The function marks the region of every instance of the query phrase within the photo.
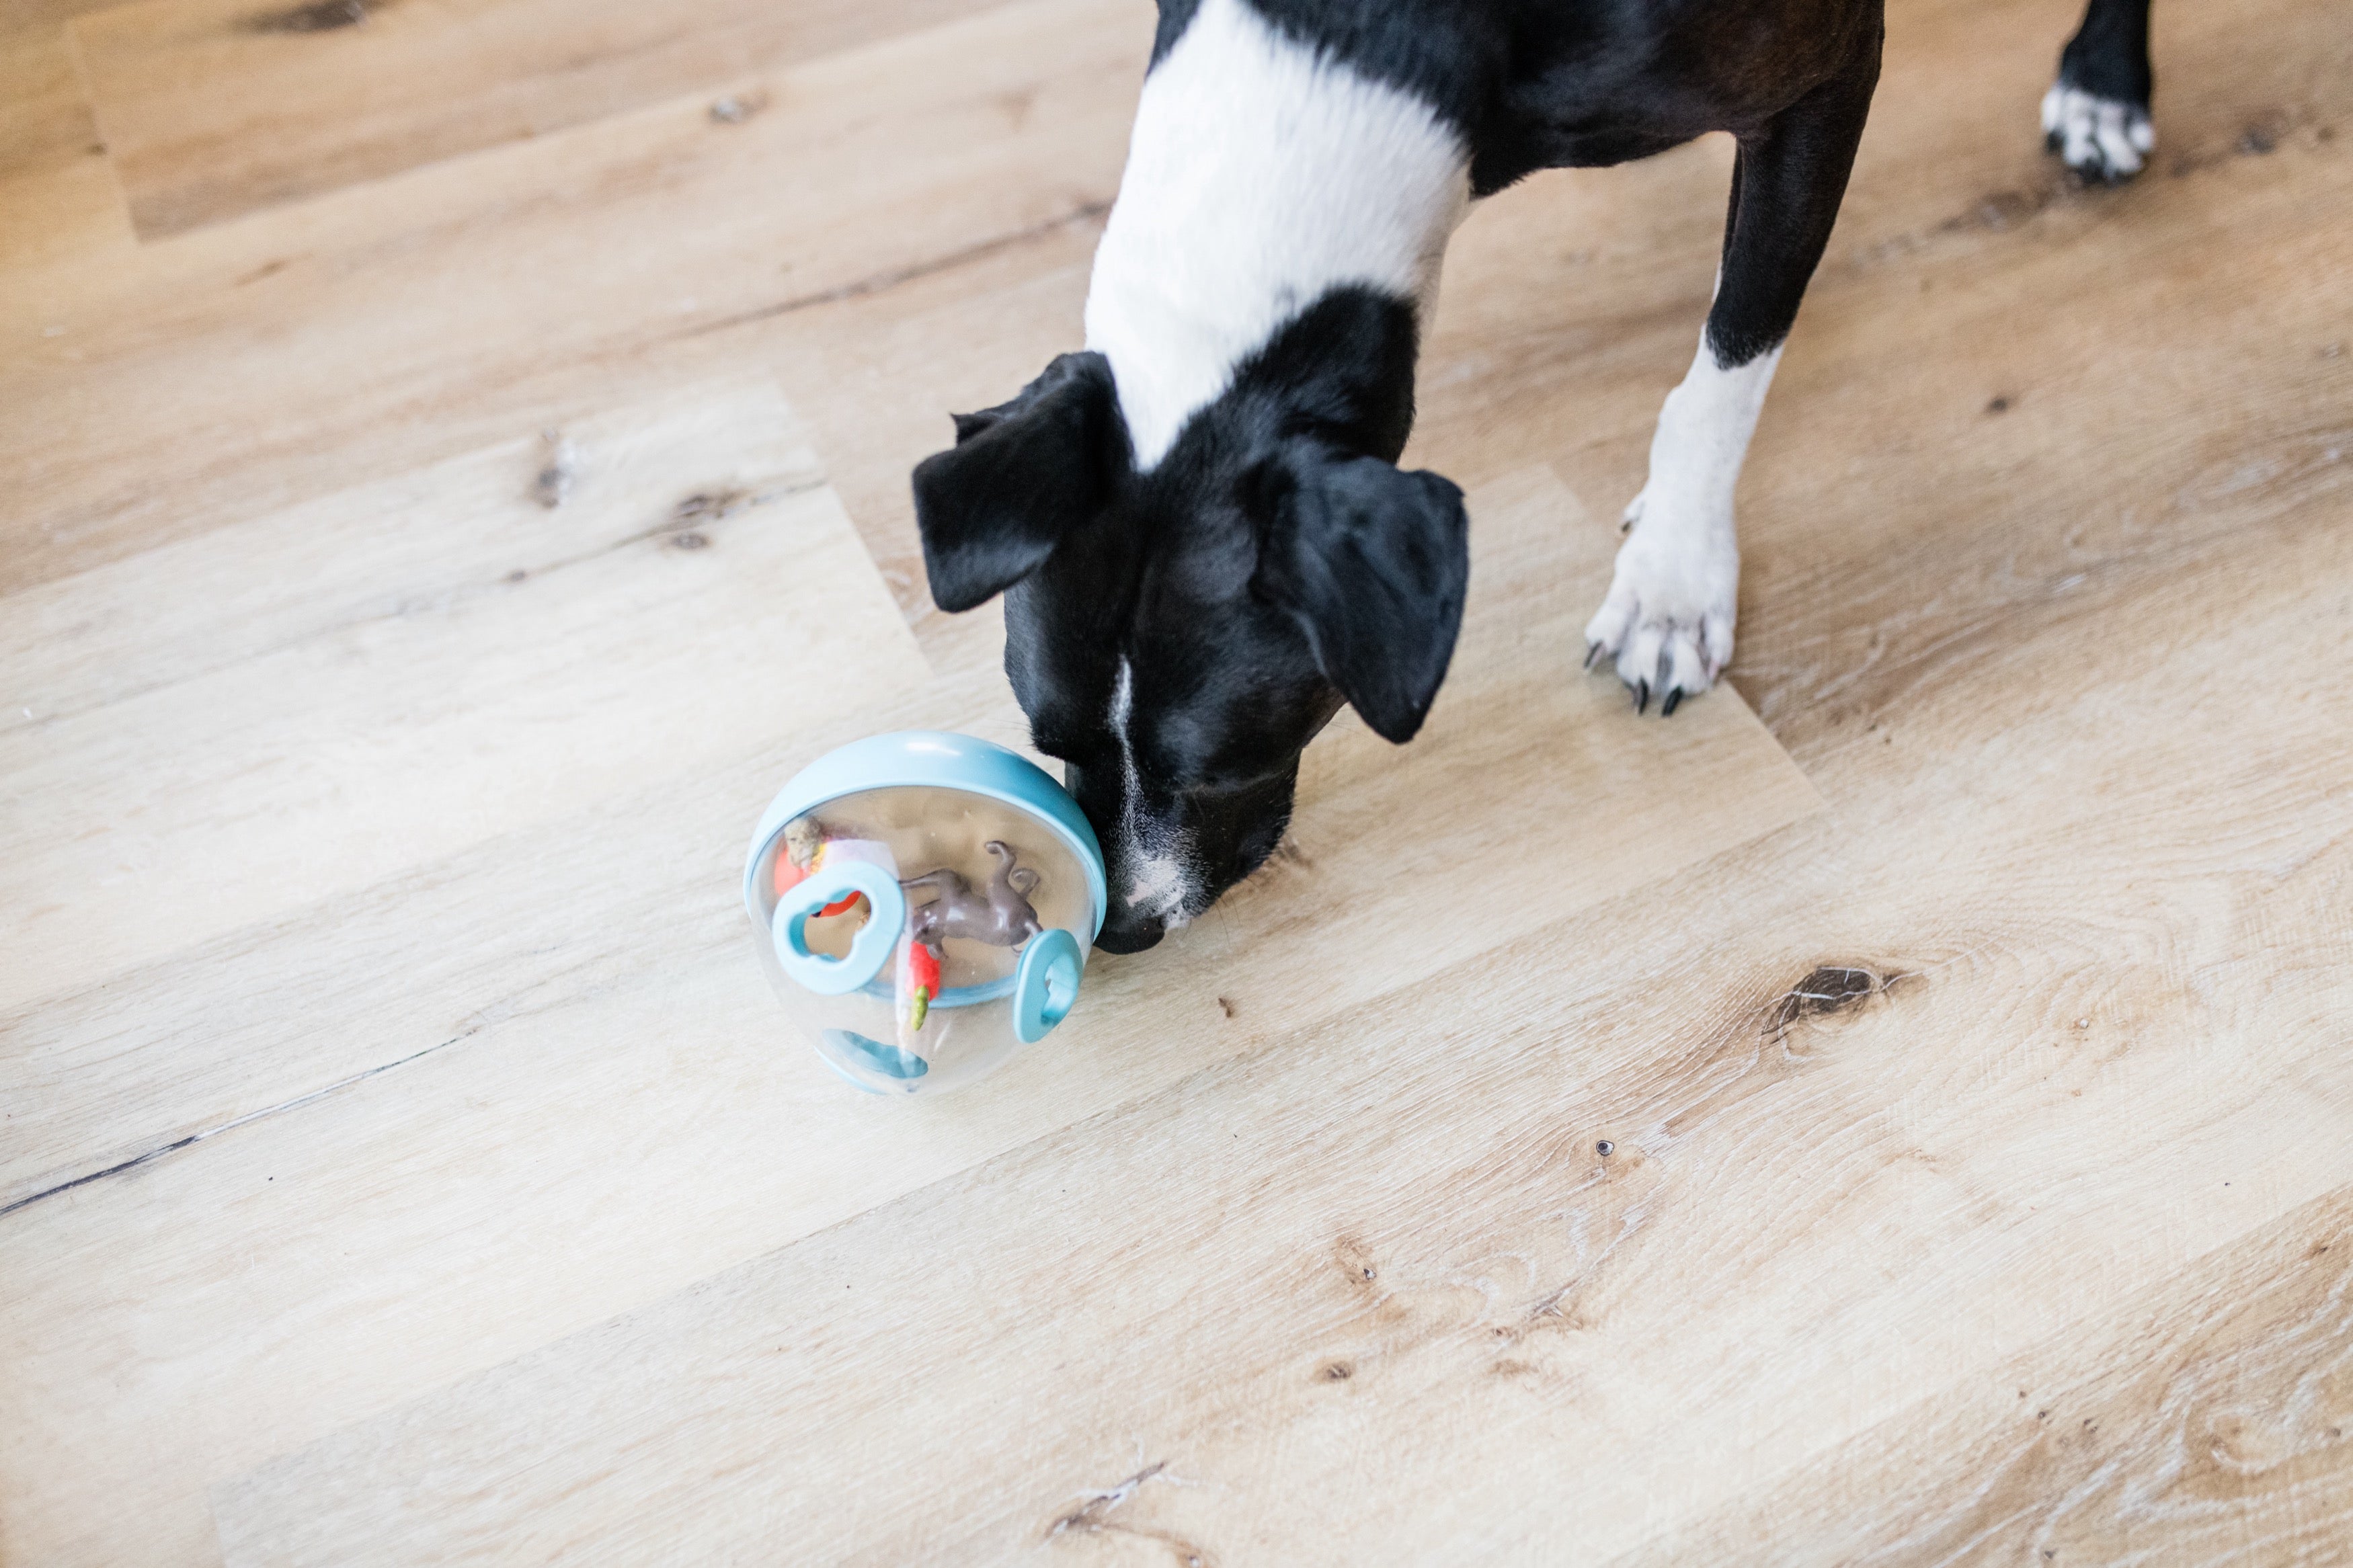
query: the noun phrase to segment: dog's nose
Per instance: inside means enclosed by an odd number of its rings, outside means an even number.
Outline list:
[[[1166,934],[1166,925],[1156,918],[1136,916],[1128,911],[1115,910],[1110,915],[1096,938],[1095,945],[1103,951],[1117,954],[1139,952],[1155,945]]]

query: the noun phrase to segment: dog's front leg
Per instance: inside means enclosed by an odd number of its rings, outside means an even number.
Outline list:
[[[2083,25],[2063,50],[2058,78],[2042,100],[2042,121],[2048,145],[2081,178],[2116,184],[2137,174],[2155,144],[2150,111],[2154,79],[2148,51],[2149,0],[2090,0]]]
[[[1778,114],[1759,135],[1743,140],[1736,153],[1730,213],[1717,289],[1693,366],[1666,401],[1652,443],[1647,483],[1624,515],[1626,530],[1608,597],[1587,628],[1588,667],[1607,654],[1642,710],[1657,694],[1664,714],[1713,683],[1731,659],[1737,600],[1739,554],[1734,519],[1734,495],[1745,454],[1784,341],[1834,223],[1877,77],[1880,31],[1873,15],[1865,43],[1847,69]]]

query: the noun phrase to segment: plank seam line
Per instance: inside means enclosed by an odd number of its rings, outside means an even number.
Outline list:
[[[168,1154],[265,1118],[304,1106],[364,1080],[406,1065],[443,1049],[468,1037],[460,1035],[390,1062],[369,1068],[279,1104],[250,1111],[211,1128],[201,1130],[102,1169],[78,1176],[0,1206],[1,1218],[42,1200],[131,1170]]]
[[[779,317],[810,308],[878,293],[896,286],[939,273],[1108,214],[1112,204],[1108,199],[1089,202],[1045,221],[929,260],[915,262],[846,284],[722,318],[670,333],[666,341],[687,340]]]

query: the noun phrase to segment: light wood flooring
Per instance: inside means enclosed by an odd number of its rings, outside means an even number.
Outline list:
[[[1730,154],[1716,140],[1620,170],[1541,175],[1482,205],[1451,253],[1409,457],[1470,490],[1475,575],[1461,651],[1425,736],[1399,752],[1345,718],[1311,751],[1290,847],[1208,917],[1148,955],[1098,959],[1070,1025],[964,1097],[883,1103],[850,1094],[784,1031],[733,900],[744,839],[781,780],[831,743],[914,723],[1022,741],[990,610],[949,619],[925,601],[905,474],[949,429],[1070,347],[1153,24],[1144,0],[0,0],[0,1564],[321,1564],[2353,1563],[2353,30],[2338,0],[2158,0],[2158,154],[2132,188],[2073,189],[2034,132],[2071,0],[1895,0],[1885,76],[1843,216],[1779,374],[1741,493],[1746,573],[1732,682],[1662,723],[1576,666],[1661,399],[1687,362],[1709,293]],[[1460,918],[1466,866],[1496,920]]]

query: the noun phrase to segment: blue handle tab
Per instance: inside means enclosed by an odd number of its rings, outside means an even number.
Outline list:
[[[881,972],[906,924],[905,897],[894,877],[885,868],[869,861],[846,858],[825,865],[785,892],[775,906],[770,927],[776,953],[786,973],[807,989],[820,995],[839,995],[860,990]],[[871,907],[867,921],[856,935],[847,956],[838,959],[811,952],[806,943],[805,924],[818,911],[855,893],[865,894]]]
[[[1014,1024],[1017,1036],[1025,1044],[1036,1043],[1063,1020],[1076,1001],[1082,968],[1082,953],[1076,938],[1065,929],[1054,928],[1041,931],[1028,942],[1016,972],[1014,992]]]

